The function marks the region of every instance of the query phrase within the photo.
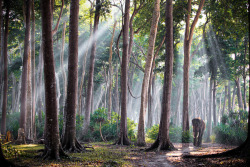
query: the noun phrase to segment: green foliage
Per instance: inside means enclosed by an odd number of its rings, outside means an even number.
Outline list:
[[[85,135],[83,140],[94,141],[102,141],[100,134],[99,127],[100,129],[100,121],[101,123],[101,128],[104,139],[108,141],[117,139],[118,137],[119,130],[120,126],[120,120],[118,122],[119,117],[117,113],[113,112],[111,112],[111,118],[109,121],[107,118],[107,109],[105,108],[98,108],[90,117],[90,126],[88,134],[86,136]],[[128,118],[127,119],[127,125],[128,137],[132,140],[136,138],[136,134],[135,131],[136,125],[133,121]]]
[[[242,143],[246,140],[247,134],[247,133],[246,129],[242,129],[241,127],[232,127],[229,125],[219,124],[221,125],[216,126],[215,129],[216,140],[215,141],[219,143],[234,145],[238,145]]]
[[[16,158],[22,155],[23,153],[24,155],[24,152],[20,150],[18,150],[11,145],[7,144],[3,144],[2,146],[2,150],[5,157],[6,158]]]
[[[12,137],[15,139],[17,138],[18,134],[19,124],[20,112],[14,112],[16,113],[7,114],[6,119],[6,131],[10,131],[12,133]]]
[[[215,127],[216,142],[220,143],[232,144],[238,145],[242,143],[246,140],[248,129],[247,131],[247,126],[248,112],[243,110],[242,110],[238,112],[230,112],[229,116],[225,115],[223,115],[222,119],[221,124]]]
[[[174,126],[170,126],[169,131],[170,141],[177,142],[182,142],[182,137],[184,138],[184,142],[192,142],[192,139],[190,137],[190,132],[187,132],[183,133],[183,137],[182,134],[182,128],[180,127]],[[158,135],[159,129],[159,124],[153,126],[149,129],[148,129],[146,134],[148,138],[155,140],[156,140]]]

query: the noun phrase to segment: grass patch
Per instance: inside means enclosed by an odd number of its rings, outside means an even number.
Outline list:
[[[106,143],[100,142],[98,143],[93,143],[91,144],[95,150],[94,151],[90,151],[79,153],[69,153],[67,154],[71,157],[67,159],[62,159],[59,161],[48,160],[44,160],[38,156],[42,153],[37,151],[43,149],[44,149],[44,145],[37,144],[19,145],[13,145],[12,147],[19,151],[23,152],[20,156],[16,157],[9,158],[9,160],[16,164],[20,165],[35,166],[91,166],[116,166],[129,167],[133,166],[129,160],[128,159],[129,151],[126,151],[126,147],[120,147],[118,146],[116,147],[109,145],[113,143]]]

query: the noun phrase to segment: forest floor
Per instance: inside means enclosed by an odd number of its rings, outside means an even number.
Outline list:
[[[228,157],[214,158],[183,158],[183,155],[198,155],[213,154],[223,152],[230,149],[234,148],[234,146],[231,146],[219,144],[205,143],[200,147],[193,147],[192,143],[187,144],[175,143],[174,142],[174,146],[179,150],[168,152],[153,152],[155,151],[147,152],[144,151],[146,147],[138,147],[133,145],[129,146],[112,145],[112,143],[97,142],[99,143],[88,143],[94,148],[94,152],[90,149],[86,152],[69,154],[71,158],[67,159],[63,159],[59,161],[45,160],[38,156],[42,153],[38,151],[43,148],[43,145],[32,144],[30,145],[13,145],[11,148],[19,152],[15,156],[15,158],[9,158],[9,160],[16,164],[23,166],[68,166],[123,166],[128,167],[132,166],[151,167],[175,167],[202,167],[233,166],[246,167],[249,165],[246,163],[247,159],[241,158]]]

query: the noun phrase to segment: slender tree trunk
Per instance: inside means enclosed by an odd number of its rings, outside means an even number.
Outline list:
[[[31,0],[26,0],[26,13],[25,11],[26,23],[25,35],[24,48],[23,63],[22,74],[22,78],[21,83],[22,81],[21,96],[21,103],[20,120],[20,124],[19,128],[22,128],[25,132],[26,128],[26,120],[27,102],[27,92],[28,84],[27,86],[28,72],[28,60],[29,60],[31,55],[30,54],[30,18]]]
[[[63,106],[65,106],[66,99],[67,93],[67,78],[66,73],[64,67],[64,51],[65,39],[66,23],[65,21],[63,24],[62,39],[62,43],[60,57],[60,66],[62,74],[63,82]],[[64,114],[64,109],[63,112]]]
[[[175,150],[175,148],[171,142],[170,143],[169,130],[171,107],[171,100],[173,69],[173,57],[174,59],[173,50],[173,11],[172,0],[167,0],[166,7],[166,46],[165,67],[164,77],[163,94],[162,105],[161,118],[158,136],[156,140],[148,150],[157,149],[157,151],[162,150]]]
[[[9,6],[7,2],[7,8],[5,16],[5,24],[4,41],[3,49],[4,65],[4,75],[3,79],[4,83],[3,90],[3,96],[2,109],[2,113],[1,130],[1,134],[6,134],[6,122],[7,104],[7,100],[8,82],[8,56],[7,52],[8,40],[9,22]],[[2,11],[2,10],[0,11],[1,13]]]
[[[216,82],[217,83],[215,78],[213,86],[213,116],[214,126],[218,125],[217,124],[217,121],[216,110],[217,112],[216,107],[216,88],[217,90],[216,86]]]
[[[45,122],[45,128],[44,132],[45,142],[45,147],[44,151],[43,158],[47,159],[56,159],[56,160],[60,159],[60,156],[66,156],[64,152],[61,147],[59,134],[58,115],[56,97],[56,88],[55,67],[53,49],[52,26],[52,19],[51,0],[41,0],[42,16],[42,31],[43,47],[44,55],[43,53],[44,61],[44,71],[45,93],[45,103],[46,107]]]
[[[210,78],[210,82],[209,95],[209,111],[208,116],[207,120],[208,118],[208,122],[207,125],[208,123],[207,130],[207,141],[210,141],[210,137],[212,128],[212,101],[213,103],[212,98],[213,98],[212,94],[213,82],[212,78]]]
[[[239,109],[242,110],[243,108],[243,103],[241,89],[240,80],[238,77],[235,81],[237,88],[237,93],[238,101]]]
[[[228,84],[228,111],[230,114],[231,110],[231,84],[229,79]]]
[[[226,102],[227,96],[228,86],[225,86],[225,91],[224,100],[223,107],[221,115],[222,117],[224,115],[226,106]]]
[[[31,73],[31,56],[28,56],[28,61],[27,78],[27,98],[26,103],[27,101],[26,114],[26,121],[25,121],[26,123],[25,128],[26,126],[25,133],[25,137],[29,139],[33,140],[32,127],[32,87],[31,76],[32,78]],[[30,52],[29,53],[30,55]]]
[[[69,50],[68,69],[68,73],[67,96],[65,105],[66,121],[65,127],[64,138],[62,143],[64,150],[68,151],[69,152],[80,152],[83,148],[78,142],[76,138],[76,117],[78,90],[78,30],[79,4],[79,0],[72,0],[71,2],[70,9],[70,13],[69,34]]]
[[[232,111],[234,112],[235,105],[235,101],[236,89],[236,83],[234,86],[232,100]]]
[[[32,69],[32,135],[33,133],[32,139],[36,139],[36,128],[35,123],[36,107],[36,82],[35,78],[36,78],[35,72],[36,74],[35,67],[35,15],[34,0],[32,0],[32,16],[31,14],[32,22],[32,28],[31,45],[31,53]]]
[[[96,40],[96,35],[98,28],[100,13],[101,7],[100,0],[96,0],[96,8],[94,21],[93,38],[93,43],[91,49],[90,61],[89,74],[87,90],[86,107],[84,120],[83,131],[83,135],[86,135],[88,131],[89,127],[90,119],[90,115],[92,106],[93,96],[93,89],[94,85],[93,81],[94,69],[95,60],[96,50],[96,44],[97,38]]]
[[[141,146],[145,146],[146,145],[145,138],[145,116],[147,108],[147,96],[149,88],[150,73],[151,73],[152,64],[154,56],[154,51],[155,43],[157,32],[158,23],[160,15],[160,0],[155,0],[153,15],[150,32],[149,43],[148,51],[147,55],[147,59],[145,67],[144,76],[142,85],[141,98],[141,104],[139,120],[138,127],[137,141],[137,145]]]
[[[128,79],[127,75],[128,71],[128,49],[128,44],[129,38],[128,40],[129,32],[129,18],[130,4],[130,0],[125,0],[125,5],[123,31],[123,52],[121,68],[121,78],[122,82],[120,82],[121,84],[121,114],[120,131],[119,138],[117,142],[117,144],[126,145],[130,145],[130,142],[127,135],[127,89]]]
[[[108,119],[112,118],[111,117],[112,103],[112,94],[113,78],[113,74],[112,59],[112,53],[113,55],[112,50],[113,40],[115,32],[115,28],[116,28],[117,21],[115,19],[115,23],[114,23],[112,35],[110,43],[109,54],[109,77],[110,75],[109,82],[109,98],[108,113]]]
[[[115,98],[116,96],[115,101],[115,110],[118,115],[120,115],[120,110],[119,107],[120,109],[119,101],[120,97],[119,96],[119,79],[118,78],[119,74],[117,73],[119,73],[118,62],[116,64],[116,76],[115,91]]]
[[[184,93],[183,98],[183,120],[182,131],[184,132],[189,131],[189,118],[188,114],[189,102],[189,78],[190,60],[190,52],[192,41],[194,29],[199,17],[201,13],[201,11],[204,5],[205,0],[201,0],[199,6],[198,10],[196,14],[193,22],[190,28],[190,20],[191,8],[191,4],[192,0],[188,0],[187,12],[186,21],[185,35],[184,42],[184,67],[183,65],[184,72],[183,79],[184,83],[183,88]]]

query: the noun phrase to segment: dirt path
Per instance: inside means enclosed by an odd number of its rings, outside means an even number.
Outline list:
[[[146,157],[140,161],[140,166],[153,167],[175,167],[173,166],[182,167],[193,167],[202,166],[206,167],[219,166],[233,166],[248,167],[248,164],[246,163],[246,159],[234,158],[235,157],[209,158],[204,159],[198,158],[183,158],[183,155],[197,155],[214,154],[226,151],[227,150],[235,148],[235,146],[230,146],[219,144],[205,143],[200,147],[194,147],[192,143],[188,144],[175,143],[174,146],[179,150],[168,152],[164,152],[156,153],[155,155],[151,154],[153,156],[149,157]]]

